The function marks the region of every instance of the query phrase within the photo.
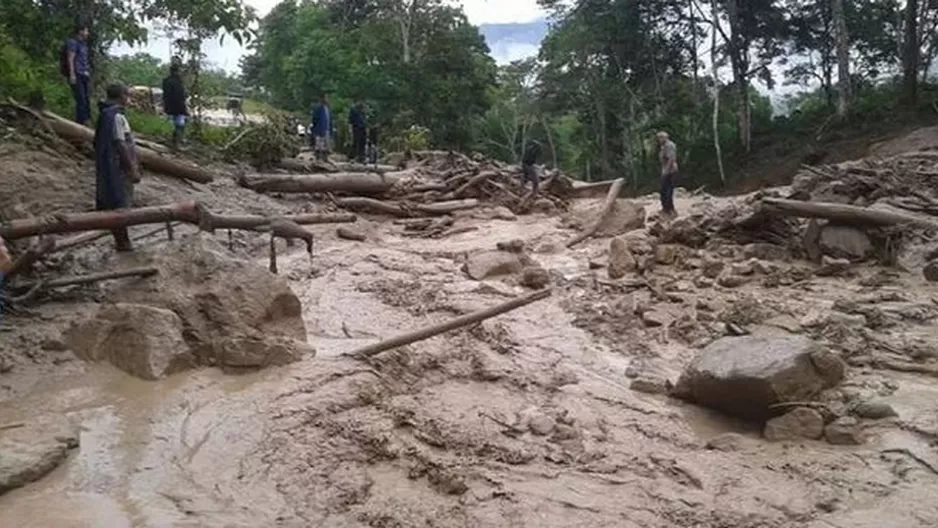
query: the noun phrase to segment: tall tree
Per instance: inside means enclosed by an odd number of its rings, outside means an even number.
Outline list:
[[[841,118],[846,117],[852,95],[850,72],[849,40],[843,0],[831,0],[832,14],[837,51],[838,73],[838,114]]]
[[[904,15],[904,39],[902,59],[902,70],[903,96],[907,104],[913,104],[917,102],[918,90],[918,81],[920,58],[920,44],[918,31],[919,15],[919,0],[907,0]]]

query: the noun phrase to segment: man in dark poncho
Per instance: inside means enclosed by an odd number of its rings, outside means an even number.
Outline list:
[[[349,110],[349,125],[351,133],[353,158],[360,163],[366,163],[366,148],[368,129],[364,102],[360,100]]]
[[[128,91],[124,85],[117,84],[107,87],[107,101],[99,103],[99,115],[94,140],[94,147],[96,155],[96,210],[113,210],[132,207],[133,183],[139,181],[139,170],[137,162],[133,136],[124,112]],[[133,249],[126,227],[112,230],[118,251],[125,252]]]
[[[188,113],[186,102],[186,90],[180,74],[180,65],[174,61],[170,67],[169,76],[163,79],[162,84],[162,93],[164,113],[172,120],[174,130],[172,138],[172,144],[174,149],[178,149],[181,145]]]
[[[536,140],[530,139],[524,146],[522,157],[522,163],[523,181],[525,185],[530,181],[534,193],[538,194],[540,179],[536,166],[541,153],[541,144]]]

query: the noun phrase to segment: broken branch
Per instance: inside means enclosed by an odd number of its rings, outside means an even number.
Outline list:
[[[568,249],[591,237],[597,232],[612,209],[625,183],[625,178],[621,178],[614,181],[610,187],[605,200],[597,216],[594,221],[586,230],[569,241],[566,245]]]

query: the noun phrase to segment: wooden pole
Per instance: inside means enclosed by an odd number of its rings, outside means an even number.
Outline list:
[[[430,326],[411,332],[399,335],[391,338],[359,349],[348,354],[359,359],[369,358],[388,350],[430,338],[452,330],[474,324],[549,297],[552,293],[550,289],[545,289],[523,296],[517,297],[505,303],[452,319],[446,322]]]
[[[615,204],[625,183],[625,179],[621,178],[614,181],[610,187],[605,200],[599,212],[591,225],[583,232],[567,242],[566,247],[570,248],[591,237],[597,232]]]

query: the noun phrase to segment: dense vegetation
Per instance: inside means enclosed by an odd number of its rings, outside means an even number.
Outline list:
[[[388,148],[423,145],[476,151],[508,161],[518,161],[524,141],[532,137],[544,143],[544,161],[591,180],[626,175],[637,189],[654,183],[657,173],[653,131],[667,129],[680,145],[680,160],[689,184],[716,186],[722,178],[720,161],[730,184],[742,173],[735,169],[767,155],[783,156],[805,150],[817,142],[935,117],[928,76],[938,50],[938,1],[907,0],[539,0],[550,16],[551,27],[537,57],[497,68],[477,27],[470,24],[461,9],[441,0],[285,0],[259,21],[240,0],[0,0],[0,95],[22,98],[39,89],[53,108],[70,107],[68,90],[58,73],[57,51],[79,12],[93,18],[97,87],[110,78],[133,84],[157,84],[166,66],[146,55],[114,59],[105,53],[115,41],[142,42],[153,25],[171,29],[193,91],[206,98],[236,88],[258,94],[273,106],[305,117],[321,92],[329,92],[337,115],[358,98],[367,100]],[[204,67],[203,42],[228,37],[250,44],[238,79]],[[782,117],[763,92],[781,87],[795,90]]]

